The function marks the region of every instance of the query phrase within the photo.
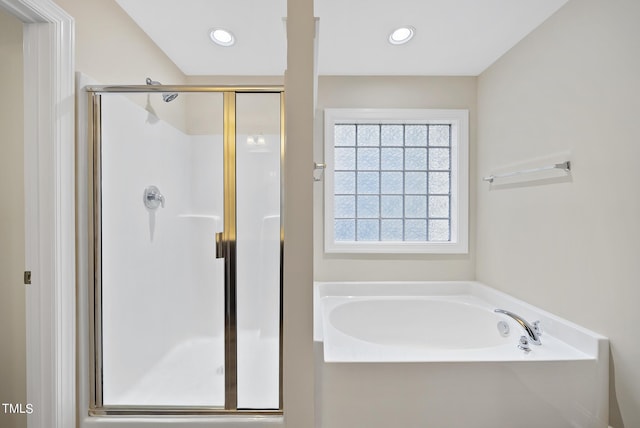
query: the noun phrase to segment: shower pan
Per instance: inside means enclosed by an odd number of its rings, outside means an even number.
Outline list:
[[[89,413],[94,416],[135,415],[282,414],[282,252],[284,240],[281,218],[281,167],[284,157],[284,95],[282,87],[225,87],[161,85],[149,79],[148,85],[89,87],[90,125],[90,197],[91,241],[89,245],[92,283],[89,288]]]

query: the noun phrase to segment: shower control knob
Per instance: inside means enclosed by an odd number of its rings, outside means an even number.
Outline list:
[[[165,206],[165,198],[156,186],[152,185],[144,189],[143,202],[146,208],[153,211],[157,210],[160,206],[164,208]]]

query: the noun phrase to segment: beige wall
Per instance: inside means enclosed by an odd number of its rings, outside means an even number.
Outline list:
[[[640,3],[636,0],[573,0],[480,76],[478,86],[478,170],[474,182],[478,189],[477,240],[477,279],[610,337],[612,366],[610,423],[615,428],[640,427],[640,342],[637,327],[640,323],[640,194],[639,190],[640,128]],[[554,184],[493,190],[479,178],[494,168],[566,151],[572,152],[572,181]]]
[[[313,208],[312,181],[310,175],[313,156],[314,86],[314,33],[313,0],[288,0],[287,5],[287,68],[285,80],[286,91],[286,141],[283,177],[285,190],[283,216],[284,231],[283,292],[283,400],[285,427],[290,428],[314,428],[314,377],[312,295],[313,285],[313,223]]]
[[[186,78],[179,68],[169,59],[120,7],[114,0],[55,0],[57,4],[75,19],[75,60],[76,70],[88,76],[95,81],[105,85],[109,84],[144,85],[147,77],[165,84],[186,84]],[[163,102],[160,95],[136,95],[130,97],[138,104],[154,112],[160,118],[167,121],[180,130],[186,130],[186,104],[185,97],[179,97],[170,103]]]
[[[56,3],[74,18],[76,27],[75,48],[76,69],[105,84],[144,84],[147,77],[169,84],[181,84],[185,82],[185,76],[119,6],[114,0],[56,0]]]
[[[102,84],[143,84],[147,76],[167,84],[255,85],[283,85],[285,76],[243,77],[223,76],[184,76],[120,8],[113,0],[56,0],[76,21],[76,69]],[[284,217],[287,234],[284,294],[286,324],[284,328],[284,415],[287,426],[305,428],[313,427],[313,349],[311,308],[312,304],[312,250],[311,246],[312,214],[311,181],[304,180],[310,170],[298,161],[287,161],[285,168],[287,195]],[[289,50],[294,59],[290,59],[287,81],[287,114],[290,119],[286,126],[289,140],[287,151],[288,159],[312,159],[313,83],[313,2],[297,0],[289,3],[288,33],[292,35]],[[160,118],[168,121],[178,128],[196,133],[212,131],[201,126],[203,105],[200,101],[190,104],[189,97],[181,96],[169,105],[151,98],[151,106]],[[182,102],[186,104],[182,116],[176,116],[170,108]],[[139,105],[147,106],[146,96],[133,97]],[[194,121],[188,120],[192,112],[196,113]],[[309,142],[305,146],[296,141]]]
[[[320,76],[318,86],[318,103],[316,112],[314,157],[318,163],[324,159],[323,124],[323,108],[435,108],[468,109],[470,114],[470,176],[475,176],[475,147],[477,79],[473,77],[408,77]],[[365,255],[325,254],[323,248],[323,182],[316,182],[314,186],[314,279],[322,281],[341,280],[453,280],[474,279],[475,271],[475,186],[470,186],[470,254],[460,255]]]
[[[26,360],[25,321],[25,291],[22,279],[25,249],[24,243],[23,136],[23,66],[22,43],[22,22],[0,9],[0,91],[2,98],[0,105],[0,127],[2,134],[0,141],[0,334],[0,403],[26,404]],[[26,427],[26,415],[13,415],[5,414],[4,407],[0,407],[0,426],[4,428]]]
[[[186,76],[147,35],[137,25],[114,0],[58,0],[55,2],[75,19],[76,29],[76,43],[75,50],[76,70],[88,76],[100,84],[143,85],[147,77],[165,84],[252,85],[283,85],[284,76]],[[221,106],[217,97],[210,97],[199,95],[191,96],[183,94],[170,103],[163,102],[160,95],[137,94],[128,96],[135,102],[182,131],[191,134],[214,133],[218,131],[221,121],[211,121],[210,117],[221,117]]]

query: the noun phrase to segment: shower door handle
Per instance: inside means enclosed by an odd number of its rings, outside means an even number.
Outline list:
[[[220,259],[225,257],[224,252],[224,245],[223,232],[220,232],[216,233],[216,259]]]

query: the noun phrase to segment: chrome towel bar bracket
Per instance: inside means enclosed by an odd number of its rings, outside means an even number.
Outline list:
[[[326,163],[322,163],[314,162],[314,172],[313,179],[315,182],[322,181],[324,175],[324,171],[327,167]],[[317,175],[316,177],[315,173],[316,169],[321,171],[318,177]]]

